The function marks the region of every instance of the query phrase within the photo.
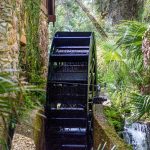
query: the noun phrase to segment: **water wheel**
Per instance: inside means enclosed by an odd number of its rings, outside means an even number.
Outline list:
[[[95,85],[97,84],[96,61],[95,43],[94,38],[94,34],[90,32],[57,32],[54,36],[50,52],[49,63],[49,67],[47,85],[47,97],[45,109],[46,121],[45,128],[46,150],[91,150],[93,141],[92,140],[92,99],[95,93]]]

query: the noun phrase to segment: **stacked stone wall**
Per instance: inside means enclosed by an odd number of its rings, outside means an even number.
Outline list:
[[[19,43],[18,20],[17,13],[18,9],[14,10],[14,8],[16,4],[13,4],[14,1],[13,0],[9,0],[5,1],[1,0],[0,5],[0,70],[3,71],[12,70],[17,70],[18,68],[18,61],[19,47]]]
[[[26,38],[26,32],[25,34],[26,28],[26,22],[24,5],[25,5],[22,0],[9,0],[3,1],[5,0],[0,0],[0,71],[16,71],[19,69],[19,52],[23,50],[24,56],[25,54],[26,49],[25,47],[27,39]],[[40,18],[39,29],[39,45],[41,52],[40,52],[42,64],[42,72],[44,76],[47,74],[48,53],[48,28],[47,13],[45,8],[44,8],[42,4],[41,10],[39,18]],[[25,57],[24,60],[20,62],[25,64]]]

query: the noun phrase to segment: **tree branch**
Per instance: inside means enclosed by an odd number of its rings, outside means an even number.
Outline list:
[[[96,19],[90,12],[86,6],[84,6],[84,4],[79,0],[75,0],[75,1],[82,9],[86,14],[90,20],[91,20],[93,25],[94,25],[98,32],[103,38],[107,38],[108,36],[107,35],[99,23]]]

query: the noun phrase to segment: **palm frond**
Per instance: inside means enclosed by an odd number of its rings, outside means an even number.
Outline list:
[[[124,48],[127,52],[128,50],[129,54],[133,54],[137,56],[137,55],[141,55],[142,51],[141,52],[142,43],[142,39],[144,34],[147,29],[148,26],[144,23],[139,22],[135,21],[125,21],[120,24],[121,25],[116,26],[116,28],[118,39],[117,44],[118,46]]]
[[[145,115],[149,116],[150,114],[150,95],[144,95],[137,93],[132,93],[130,99],[131,97],[131,103],[133,104],[133,108],[136,112],[134,116],[135,119],[138,119]]]
[[[3,132],[3,133],[7,133],[6,137],[0,137],[0,139],[7,140],[9,147],[12,139],[12,134],[9,134],[10,129],[11,131],[15,129],[15,125],[18,123],[23,116],[24,115],[28,113],[28,109],[29,110],[36,107],[38,103],[37,100],[39,100],[39,96],[42,100],[41,96],[44,92],[45,94],[45,90],[41,90],[43,89],[36,87],[38,86],[27,85],[23,85],[21,81],[20,80],[16,81],[11,80],[9,74],[5,74],[1,72],[0,73],[0,117],[2,121],[2,126],[0,126],[0,130],[4,131]],[[34,95],[37,94],[37,96]],[[9,130],[6,129],[9,128]]]

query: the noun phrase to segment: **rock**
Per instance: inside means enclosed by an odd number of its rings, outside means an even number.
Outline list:
[[[8,23],[5,22],[1,23],[1,25],[2,27],[6,27],[8,25],[6,24]]]
[[[4,28],[4,27],[0,25],[0,34],[5,35],[6,35],[6,28]]]
[[[150,122],[146,122],[146,124],[150,129]]]

